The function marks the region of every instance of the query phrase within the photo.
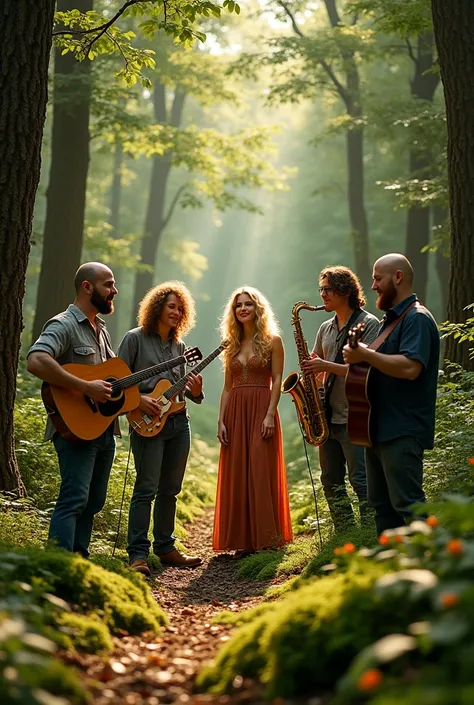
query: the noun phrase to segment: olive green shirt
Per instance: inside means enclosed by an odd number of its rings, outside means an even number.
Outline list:
[[[61,365],[69,363],[77,363],[91,365],[99,364],[115,356],[110,337],[104,320],[97,315],[95,319],[99,335],[86,315],[75,305],[71,303],[66,310],[58,314],[46,322],[38,339],[29,350],[27,356],[35,352],[44,352],[49,354]],[[45,440],[49,440],[54,436],[56,429],[48,416],[45,435]],[[119,435],[118,420],[114,427],[114,434]]]

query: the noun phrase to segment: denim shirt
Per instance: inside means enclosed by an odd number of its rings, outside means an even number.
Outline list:
[[[65,311],[58,314],[46,322],[38,339],[28,351],[27,356],[35,352],[44,352],[49,354],[61,365],[69,363],[77,363],[91,365],[99,364],[115,356],[110,337],[103,319],[97,316],[95,320],[98,330],[98,338],[94,327],[81,309],[71,303]],[[48,416],[45,435],[45,440],[50,440],[57,431]],[[117,420],[114,427],[114,433],[120,434]]]

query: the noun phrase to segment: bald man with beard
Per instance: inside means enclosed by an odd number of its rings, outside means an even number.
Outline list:
[[[79,379],[62,368],[66,363],[99,364],[114,356],[111,340],[104,321],[98,314],[108,315],[113,312],[113,299],[118,292],[112,271],[106,265],[96,262],[82,264],[76,273],[74,283],[76,294],[74,302],[64,311],[47,321],[40,336],[28,352],[28,371],[49,384],[78,391],[98,402],[105,402],[111,397],[112,389],[110,382],[99,380],[89,382]],[[95,440],[73,443],[61,437],[48,416],[45,440],[52,440],[58,456],[61,479],[60,491],[50,523],[49,538],[63,548],[88,557],[94,517],[103,507],[110,473],[115,453],[115,434],[119,434],[118,423],[112,423],[106,431]]]
[[[377,306],[385,314],[378,334],[394,321],[401,319],[381,346],[374,351],[362,342],[354,349],[346,345],[343,352],[345,363],[367,362],[371,367],[368,395],[372,406],[371,423],[372,446],[366,449],[366,466],[369,504],[375,509],[377,532],[399,527],[412,518],[412,506],[426,501],[423,486],[423,450],[432,448],[434,443],[435,412],[440,346],[438,327],[431,313],[418,300],[413,290],[413,269],[406,257],[395,252],[382,257],[374,263],[372,289],[378,293]]]

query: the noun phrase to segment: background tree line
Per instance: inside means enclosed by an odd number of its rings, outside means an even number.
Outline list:
[[[172,276],[186,280],[197,298],[199,322],[189,339],[207,349],[218,343],[217,322],[231,288],[247,282],[264,290],[277,311],[287,344],[288,369],[297,363],[288,321],[292,303],[301,299],[316,300],[317,272],[326,264],[341,263],[354,267],[365,285],[369,309],[375,305],[369,290],[372,261],[386,250],[404,251],[416,267],[416,291],[440,320],[466,321],[465,307],[474,301],[472,270],[472,119],[469,62],[474,62],[473,11],[465,8],[457,15],[437,0],[326,0],[320,3],[271,0],[267,3],[225,4],[232,14],[222,13],[218,4],[197,0],[170,8],[165,1],[59,0],[54,20],[54,1],[7,0],[7,21],[1,26],[2,100],[0,119],[2,134],[0,237],[6,262],[1,274],[3,362],[1,373],[1,487],[10,489],[19,483],[13,449],[12,409],[23,319],[25,349],[47,319],[71,303],[73,273],[83,259],[101,259],[114,269],[120,286],[116,314],[109,320],[115,343],[134,322],[137,302],[153,283]],[[217,363],[207,373],[208,415],[213,415],[222,379]],[[472,368],[467,347],[448,342],[448,358]],[[305,328],[310,341],[322,319],[310,318]],[[47,104],[48,80],[53,88]]]

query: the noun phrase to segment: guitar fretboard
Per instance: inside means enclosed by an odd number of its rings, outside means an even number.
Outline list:
[[[172,399],[176,395],[186,386],[188,379],[191,374],[198,374],[207,366],[223,351],[226,346],[222,344],[217,348],[204,359],[200,363],[168,389],[163,396],[168,400]]]
[[[114,395],[122,390],[138,384],[143,381],[159,373],[164,370],[180,365],[186,362],[186,357],[183,355],[176,358],[158,364],[132,374],[119,380],[115,380],[112,384],[112,391]]]

